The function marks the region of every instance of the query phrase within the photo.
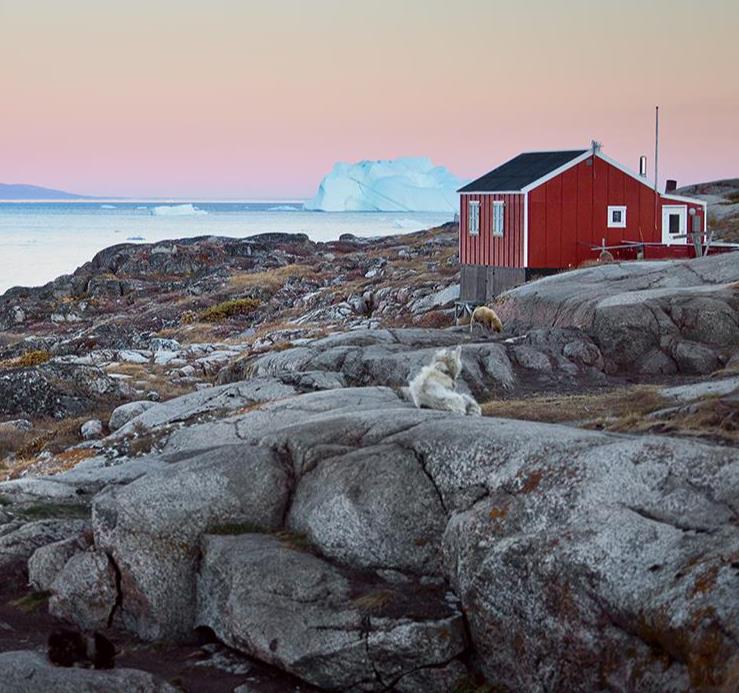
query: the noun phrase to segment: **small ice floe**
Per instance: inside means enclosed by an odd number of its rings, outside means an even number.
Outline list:
[[[107,210],[116,209],[116,207],[115,205],[103,204],[104,205],[100,205],[100,209],[105,209]]]
[[[165,205],[153,207],[150,212],[156,216],[176,216],[199,215],[204,215],[208,212],[200,209],[189,203],[188,204],[174,205]]]
[[[268,208],[268,211],[300,211],[298,207],[293,206],[289,205],[278,205],[273,207]]]

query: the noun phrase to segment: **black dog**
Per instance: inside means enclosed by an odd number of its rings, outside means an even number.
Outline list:
[[[48,657],[52,664],[62,667],[74,667],[104,669],[112,669],[115,665],[114,661],[116,652],[113,644],[108,638],[97,632],[87,635],[81,632],[69,629],[61,628],[51,632],[48,641]]]

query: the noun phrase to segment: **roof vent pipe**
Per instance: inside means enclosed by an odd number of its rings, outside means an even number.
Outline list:
[[[639,162],[639,174],[642,178],[647,176],[647,158],[645,155],[641,155]]]

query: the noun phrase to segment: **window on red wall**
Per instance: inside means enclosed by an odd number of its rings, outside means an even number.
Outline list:
[[[627,209],[626,206],[608,206],[608,228],[626,228],[626,213]]]
[[[480,201],[470,201],[468,208],[468,226],[469,234],[475,236],[479,235],[480,225]]]
[[[502,201],[493,201],[492,234],[496,236],[503,236],[504,232],[504,206],[506,204]]]

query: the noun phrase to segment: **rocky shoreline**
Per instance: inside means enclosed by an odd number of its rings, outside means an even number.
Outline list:
[[[417,692],[520,690],[732,690],[739,664],[739,452],[739,265],[727,255],[682,262],[614,264],[581,269],[527,284],[501,297],[495,307],[504,322],[503,334],[482,334],[453,324],[453,303],[458,295],[455,227],[371,241],[347,238],[326,245],[283,234],[241,240],[208,238],[106,249],[78,271],[39,289],[13,289],[0,298],[0,460],[0,567],[8,578],[0,589],[0,691],[19,691],[29,679],[52,690],[167,691],[387,690]],[[404,388],[437,349],[462,345],[462,390],[480,402],[485,417],[468,417],[413,407]],[[62,624],[107,634],[119,649],[118,668],[109,671],[55,668],[41,654],[48,631]]]

